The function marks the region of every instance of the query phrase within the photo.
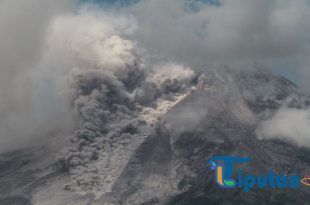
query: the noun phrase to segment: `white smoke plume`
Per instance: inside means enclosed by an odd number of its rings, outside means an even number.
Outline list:
[[[189,133],[195,130],[204,118],[207,116],[208,112],[208,108],[212,107],[212,106],[208,104],[212,104],[208,101],[208,98],[202,97],[198,99],[197,99],[192,103],[184,106],[178,109],[176,109],[174,113],[169,115],[170,117],[167,119],[175,125],[172,126],[176,127],[176,130],[173,130],[178,134],[185,132],[189,132]]]
[[[300,147],[305,147],[310,148],[310,110],[287,108],[280,108],[274,115],[274,116],[269,119],[262,122],[260,126],[257,130],[257,137],[260,139],[280,139],[290,143],[292,143]]]

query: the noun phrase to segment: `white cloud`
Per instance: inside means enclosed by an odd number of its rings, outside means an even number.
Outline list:
[[[235,63],[238,67],[242,62],[249,63],[257,62],[274,67],[281,64],[290,64],[294,68],[306,68],[309,77],[309,63],[307,59],[310,54],[310,24],[308,23],[310,19],[310,7],[308,1],[304,0],[289,1],[285,0],[267,0],[257,1],[233,0],[221,1],[222,5],[220,7],[202,3],[198,1],[160,0],[149,0],[142,1],[128,8],[123,9],[123,12],[133,14],[137,19],[139,28],[131,37],[136,40],[149,50],[156,52],[163,58],[185,62],[192,67],[207,68],[210,64],[227,63],[231,66]],[[193,11],[192,7],[197,8]]]
[[[282,108],[277,111],[273,117],[269,119],[262,122],[260,126],[257,130],[257,135],[260,139],[264,138],[269,139],[280,139],[288,142],[293,143],[300,147],[306,147],[310,148],[310,110],[304,110],[288,108]]]

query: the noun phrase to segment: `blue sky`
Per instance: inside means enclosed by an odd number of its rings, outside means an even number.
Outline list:
[[[276,68],[276,72],[277,72],[281,75],[288,79],[297,85],[300,86],[302,85],[298,72],[297,71],[297,67],[296,69],[288,67],[282,66],[280,66]]]

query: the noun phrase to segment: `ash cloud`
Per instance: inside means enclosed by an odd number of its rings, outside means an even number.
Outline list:
[[[182,67],[190,67],[196,70],[207,69],[219,63],[227,64],[231,67],[253,67],[251,63],[256,62],[273,67],[280,65],[293,65],[298,68],[305,85],[307,86],[309,70],[309,35],[310,27],[308,23],[310,16],[309,4],[306,0],[286,1],[277,0],[254,2],[238,0],[228,1],[220,1],[218,5],[207,4],[200,1],[154,0],[140,1],[122,8],[111,6],[103,11],[90,6],[79,8],[74,0],[43,2],[36,0],[29,0],[17,3],[13,1],[3,0],[1,4],[0,36],[1,84],[0,94],[1,98],[0,112],[2,117],[1,122],[2,138],[14,144],[15,136],[19,136],[29,133],[37,128],[38,107],[40,107],[40,116],[55,112],[59,107],[46,106],[47,102],[60,101],[56,92],[64,87],[63,82],[58,83],[58,76],[66,75],[78,63],[77,69],[88,67],[99,67],[103,65],[121,80],[135,100],[144,105],[152,105],[158,97],[165,99],[174,98],[169,95],[170,90],[162,92],[166,85],[181,88],[183,80],[179,81],[174,79],[166,80],[165,85],[160,88],[155,84],[159,81],[148,76],[152,75],[142,70],[152,70],[160,62],[165,61],[173,71],[174,63]],[[102,45],[107,47],[113,45],[113,41],[122,41],[123,45],[118,44],[113,50],[103,49],[92,41],[96,39],[103,41],[105,37],[111,42]],[[124,45],[129,51],[134,45],[137,59],[133,59],[131,55],[123,56],[127,60],[119,61],[114,55],[129,55],[122,51]],[[134,69],[124,64],[132,64],[132,60],[141,63],[141,69]],[[46,79],[54,82],[55,89],[44,89]],[[77,55],[75,56],[62,49],[64,45]],[[50,35],[56,30],[60,32],[56,37]],[[91,30],[95,34],[90,38],[86,37]],[[76,41],[67,40],[68,35]],[[54,46],[47,49],[45,44]],[[39,93],[44,93],[43,98]],[[143,78],[149,78],[146,82]],[[148,63],[143,62],[146,58]],[[40,90],[35,89],[40,86]],[[24,120],[30,118],[34,120]],[[89,25],[85,26],[86,21]]]
[[[51,25],[47,38],[46,49],[42,62],[42,67],[51,66],[55,69],[55,81],[59,82],[62,87],[62,95],[69,103],[79,120],[79,127],[71,137],[72,147],[67,147],[58,154],[57,159],[59,167],[70,172],[73,180],[69,184],[65,185],[65,189],[77,191],[108,192],[121,173],[134,151],[144,140],[160,117],[185,93],[189,91],[196,73],[189,67],[179,63],[162,61],[156,64],[151,63],[143,56],[147,53],[138,46],[136,42],[124,38],[129,34],[135,31],[137,27],[135,19],[130,16],[118,17],[100,12],[89,7],[81,9],[77,15],[66,15],[55,18]]]
[[[45,34],[45,30],[52,18],[67,12],[71,12],[74,4],[74,0],[65,0],[47,1],[33,0],[19,1],[1,0],[0,3],[0,142],[0,152],[10,151],[11,149],[15,149],[25,145],[30,145],[34,142],[29,139],[40,136],[41,134],[53,129],[51,124],[57,124],[56,122],[51,123],[51,119],[55,118],[54,114],[59,107],[53,109],[45,105],[46,100],[45,96],[41,95],[40,91],[45,92],[48,90],[44,87],[47,82],[41,83],[43,80],[40,70],[37,65],[41,58],[43,50],[42,48]],[[38,103],[42,107],[42,111],[38,109]],[[37,116],[44,116],[44,120],[41,119]]]
[[[175,93],[183,93],[189,90],[189,86],[192,82],[195,76],[195,73],[190,67],[178,64],[173,63],[162,63],[159,65],[155,65],[154,68],[145,75],[145,79],[140,85],[140,86],[135,89],[134,93],[136,101],[137,101],[143,105],[149,105],[155,102],[156,104],[156,99],[159,98],[169,100],[173,99]]]

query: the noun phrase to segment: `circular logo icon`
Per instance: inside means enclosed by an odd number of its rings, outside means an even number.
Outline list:
[[[302,183],[308,186],[310,186],[310,183],[309,185],[310,181],[310,176],[306,175],[305,176],[301,181]],[[307,180],[309,180],[309,184],[307,181]]]

